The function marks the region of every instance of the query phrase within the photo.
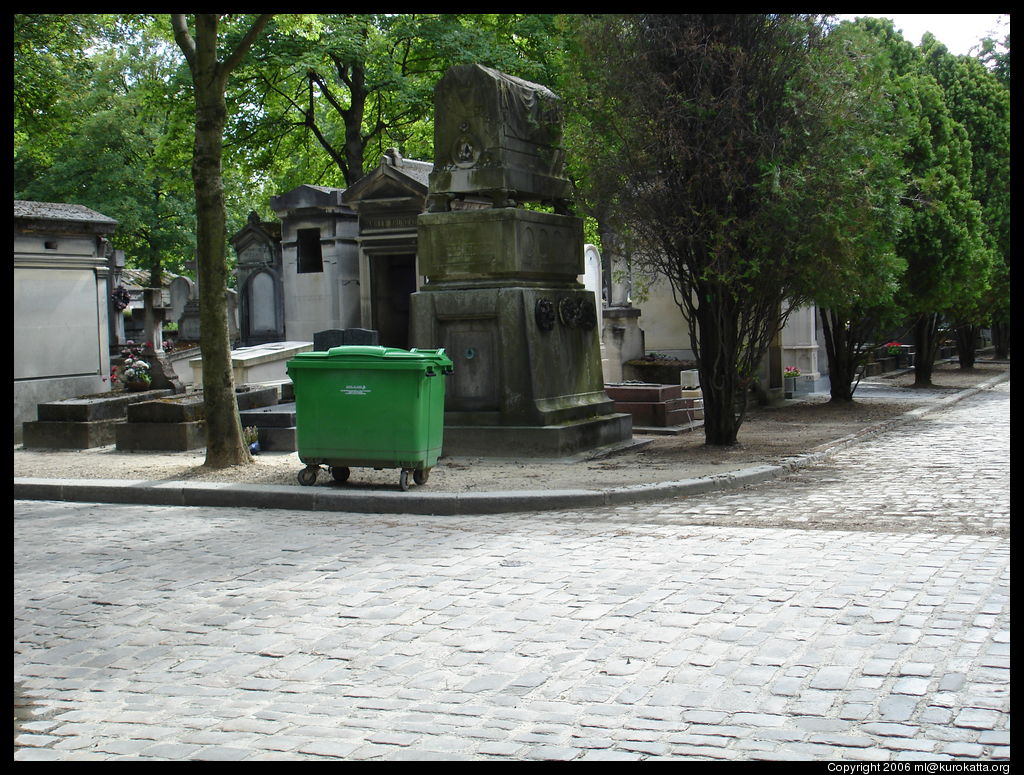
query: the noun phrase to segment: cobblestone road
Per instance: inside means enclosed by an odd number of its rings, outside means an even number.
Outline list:
[[[618,759],[1009,760],[1009,384],[1005,383],[904,429],[852,446],[824,464],[748,490],[600,511],[493,517],[419,517],[34,502],[15,502],[15,759],[295,760]]]

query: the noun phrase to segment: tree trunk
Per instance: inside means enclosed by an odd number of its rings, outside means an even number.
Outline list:
[[[993,322],[991,329],[992,333],[994,349],[994,357],[1000,360],[1005,360],[1009,358],[1010,342],[1010,325],[1006,322]]]
[[[702,303],[697,307],[699,347],[695,349],[704,402],[704,418],[705,444],[717,446],[731,446],[736,444],[738,431],[741,421],[737,414],[737,400],[745,400],[746,396],[740,394],[735,360],[736,348],[731,345],[730,314],[711,303]]]
[[[961,369],[971,369],[975,367],[976,351],[975,347],[979,334],[980,327],[976,325],[963,325],[955,327],[957,349],[959,365]]]
[[[922,388],[931,387],[934,363],[938,347],[939,325],[939,316],[935,314],[923,314],[915,321],[914,329],[915,357],[914,372],[915,376],[914,387]]]
[[[192,168],[196,202],[197,230],[197,251],[200,299],[201,348],[203,371],[202,383],[206,418],[207,450],[205,465],[215,469],[253,461],[243,439],[234,387],[226,302],[227,277],[226,254],[226,212],[221,171],[223,136],[227,113],[224,95],[224,78],[218,71],[216,56],[216,16],[197,14],[197,52],[193,74],[196,108],[194,154]]]
[[[364,87],[364,75],[361,67],[355,66],[350,91],[350,108],[343,113],[345,128],[345,140],[344,147],[348,170],[347,185],[351,185],[363,177],[364,159],[366,141],[362,133],[367,93]]]
[[[849,403],[853,401],[853,384],[860,359],[857,355],[857,347],[859,343],[854,341],[853,329],[844,323],[835,312],[820,307],[819,312],[823,330],[829,369],[831,401],[835,403]]]

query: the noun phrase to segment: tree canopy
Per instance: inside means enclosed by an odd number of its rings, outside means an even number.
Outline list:
[[[847,116],[826,42],[827,27],[819,16],[792,14],[637,14],[581,20],[586,68],[580,80],[588,84],[592,158],[586,185],[594,199],[616,190],[615,214],[640,249],[643,263],[668,280],[689,330],[705,396],[705,439],[712,444],[733,444],[742,419],[745,395],[770,344],[785,321],[787,305],[809,299],[835,254],[827,254],[822,245],[840,237],[845,223],[835,219],[828,201],[840,193],[847,170],[837,168],[832,150],[848,139]]]
[[[252,150],[251,166],[267,168],[292,181],[347,186],[363,176],[389,147],[397,147],[404,156],[428,159],[432,156],[432,97],[434,85],[451,65],[478,62],[534,80],[548,81],[556,76],[551,63],[558,48],[556,17],[550,14],[322,14],[306,27],[287,26],[278,16],[236,80],[232,101],[246,106],[229,126],[227,144]]]

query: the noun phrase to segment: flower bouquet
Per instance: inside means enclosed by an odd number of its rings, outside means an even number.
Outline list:
[[[798,368],[791,366],[786,366],[784,372],[784,377],[790,379],[794,379],[800,376],[802,374]]]
[[[129,347],[122,352],[123,360],[120,370],[119,377],[126,390],[136,392],[148,389],[152,380],[149,363],[143,358],[138,347],[131,346],[135,344],[129,341]]]

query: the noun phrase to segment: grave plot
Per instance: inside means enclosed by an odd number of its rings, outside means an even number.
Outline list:
[[[175,394],[170,388],[132,393],[115,393],[67,399],[39,404],[37,408],[37,420],[23,423],[23,443],[26,448],[51,448],[84,449],[109,445],[115,443],[116,428],[126,422],[128,408],[136,403],[147,402]]]
[[[116,426],[116,449],[129,451],[144,450],[186,451],[206,446],[205,409],[201,392],[185,396],[148,401],[131,405],[127,412],[127,422]],[[235,389],[240,412],[263,406],[271,406],[277,403],[280,391],[274,386],[255,386],[243,385]]]

